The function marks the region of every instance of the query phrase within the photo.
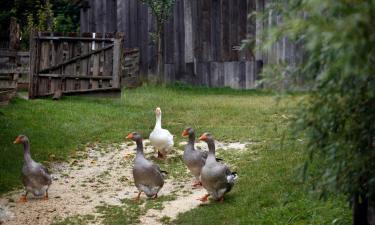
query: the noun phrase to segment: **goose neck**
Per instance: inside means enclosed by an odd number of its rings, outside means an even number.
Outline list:
[[[209,151],[208,154],[208,158],[215,158],[215,144],[213,140],[209,140],[207,143]]]
[[[195,141],[195,134],[193,133],[194,134],[189,134],[188,144],[190,145],[194,145]]]
[[[161,129],[161,115],[156,115],[156,118],[155,129]]]
[[[136,141],[137,149],[136,147],[137,155],[137,156],[140,155],[144,156],[142,155],[144,155],[143,148],[143,144],[142,140],[138,140]]]
[[[32,161],[31,155],[30,152],[30,146],[29,141],[25,141],[24,143],[23,141],[24,153],[24,159],[26,163],[31,163]]]

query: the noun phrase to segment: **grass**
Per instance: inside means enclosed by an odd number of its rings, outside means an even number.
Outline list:
[[[255,91],[238,91],[227,89],[215,89],[180,87],[159,88],[155,87],[144,87],[133,90],[124,90],[121,99],[74,97],[65,97],[59,101],[44,99],[29,101],[15,98],[10,105],[0,109],[0,147],[0,194],[20,186],[20,170],[22,166],[22,147],[10,144],[18,134],[25,134],[30,137],[32,156],[39,161],[63,160],[83,147],[88,142],[121,142],[129,132],[139,131],[147,138],[154,125],[153,109],[159,105],[163,112],[163,126],[169,129],[177,137],[176,143],[182,139],[180,135],[185,126],[193,126],[199,134],[209,130],[219,141],[248,141],[253,143],[245,153],[220,152],[221,156],[234,167],[241,177],[232,192],[228,195],[224,204],[213,203],[207,206],[198,208],[179,216],[175,223],[180,224],[332,224],[350,224],[350,211],[342,199],[321,201],[308,192],[308,185],[300,183],[298,167],[304,159],[303,144],[288,135],[288,123],[292,118],[292,114],[300,95],[289,95],[280,98],[271,93]],[[179,167],[173,168],[165,164],[163,168],[171,170],[171,176],[177,176],[184,169]],[[171,166],[181,162],[178,158],[173,158]]]

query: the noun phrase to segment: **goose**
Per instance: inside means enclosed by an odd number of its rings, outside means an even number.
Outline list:
[[[155,108],[156,121],[155,126],[149,137],[151,145],[158,151],[158,158],[160,158],[165,159],[167,154],[171,151],[174,144],[173,137],[173,135],[167,130],[162,128],[161,125],[161,115],[162,113],[160,107]]]
[[[229,168],[225,165],[217,161],[215,157],[215,142],[213,136],[209,133],[204,133],[200,136],[199,140],[205,141],[207,143],[209,150],[208,156],[206,162],[201,171],[201,180],[203,187],[207,190],[208,194],[198,199],[203,202],[207,202],[210,195],[214,200],[222,202],[224,201],[224,194],[229,192],[232,188],[235,181],[238,177],[236,172],[231,172]]]
[[[134,199],[135,201],[139,201],[141,193],[144,192],[148,198],[158,198],[158,193],[164,185],[164,175],[166,172],[161,170],[159,166],[146,159],[144,155],[143,148],[142,136],[136,132],[132,133],[128,134],[127,138],[135,141],[137,146],[136,151],[137,151],[135,159],[134,158],[133,174],[135,185],[139,191],[138,195]]]
[[[183,157],[183,161],[188,168],[195,177],[196,180],[193,186],[201,186],[202,184],[200,180],[200,176],[202,168],[204,165],[206,161],[208,154],[206,151],[202,152],[195,149],[194,144],[195,146],[195,132],[193,128],[189,127],[188,127],[183,131],[182,136],[184,137],[188,137],[188,142],[184,149]]]
[[[27,202],[27,196],[30,191],[34,196],[39,197],[43,195],[45,200],[48,200],[48,189],[52,182],[52,179],[46,167],[34,161],[31,157],[30,152],[30,148],[29,139],[24,135],[18,135],[13,144],[23,144],[24,152],[24,162],[22,170],[22,181],[26,191],[24,195],[20,198],[19,202]]]

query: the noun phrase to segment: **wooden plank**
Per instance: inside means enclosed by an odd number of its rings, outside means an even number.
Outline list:
[[[184,25],[185,29],[184,30],[185,40],[185,44],[184,48],[185,50],[184,63],[193,63],[194,59],[193,44],[193,28],[192,9],[192,2],[191,0],[189,1],[183,1],[184,7]]]
[[[255,88],[256,74],[255,66],[255,62],[253,61],[249,61],[251,62],[246,62],[246,76],[245,85],[245,89],[251,89]]]
[[[112,79],[112,76],[84,76],[80,75],[62,74],[37,74],[36,77],[44,77],[59,78],[63,78],[84,79],[95,79],[99,80],[101,79],[105,80]]]
[[[176,37],[176,32],[174,31],[174,27],[175,21],[177,18],[173,16],[171,16],[165,25],[164,32],[163,44],[164,62],[166,64],[174,64],[178,60],[176,54],[177,49],[177,45],[175,42],[177,38]]]
[[[121,73],[120,75],[121,69],[121,45],[122,39],[117,39],[114,41],[113,54],[113,74],[112,87],[115,88],[120,88],[120,79]]]
[[[211,30],[211,24],[212,4],[212,0],[202,0],[203,3],[202,8],[202,23],[201,25],[203,30],[202,31],[202,45],[203,43],[202,49],[203,61],[210,61],[212,60],[211,35],[212,37]]]
[[[212,59],[213,61],[217,61],[221,59],[221,32],[222,34],[221,27],[221,2],[220,0],[218,1],[213,1],[212,4],[211,23],[211,41],[212,55]]]
[[[224,70],[223,68],[224,74],[224,86],[227,87],[231,87],[232,76],[233,72],[233,63],[231,62],[224,62],[223,64]]]
[[[91,56],[99,53],[105,50],[109,49],[113,47],[113,44],[109,45],[108,45],[102,48],[99,48],[95,47],[96,49],[89,52],[85,54],[79,55],[81,56],[74,57],[61,63],[57,62],[58,64],[42,70],[39,72],[43,73],[47,72],[51,70],[54,70],[77,61],[82,59],[91,57]],[[97,43],[96,46],[98,46]]]
[[[64,42],[64,54],[65,56],[64,61],[69,61],[71,56],[73,55],[73,42]],[[73,74],[73,64],[75,61],[71,62],[73,63],[66,64],[63,66],[62,67],[62,74]],[[74,81],[70,79],[66,80],[65,81],[65,90],[74,90]]]
[[[164,67],[164,81],[166,81],[168,83],[173,83],[175,80],[175,75],[176,71],[175,68],[175,64],[165,64]]]
[[[47,36],[43,36],[36,39],[43,40],[63,41],[88,41],[86,42],[94,41],[98,41],[113,42],[114,38],[101,38],[83,37],[73,37],[53,36],[49,37]]]
[[[38,72],[36,66],[35,66],[38,62],[37,52],[38,46],[36,39],[33,37],[37,34],[36,33],[33,29],[30,33],[30,40],[29,44],[30,48],[30,53],[29,76],[29,86],[28,93],[29,99],[33,99],[36,97],[37,91],[37,78],[33,76]]]
[[[223,63],[221,62],[211,62],[210,65],[210,71],[211,87],[223,87],[224,85],[224,71]]]
[[[239,11],[238,20],[238,35],[239,33],[238,45],[240,46],[243,40],[245,40],[247,37],[247,24],[248,16],[247,1],[245,0],[240,0],[239,3],[238,13]],[[249,51],[243,52],[245,51],[241,51],[239,52],[238,53],[238,60],[244,61],[247,60],[246,53]]]
[[[97,76],[99,75],[100,65],[100,55],[98,54],[94,54],[91,56],[92,62],[92,76]],[[99,45],[101,43],[94,41],[92,44],[91,52],[92,51],[94,51],[100,48]],[[92,85],[92,88],[95,89],[99,87],[99,85],[98,81],[94,80],[91,81]]]
[[[145,4],[140,4],[139,7],[140,24],[139,35],[140,43],[139,47],[140,53],[140,72],[143,80],[144,78],[145,80],[148,72],[148,63],[149,57],[148,52],[149,38],[150,36],[148,30],[148,25],[149,15],[148,8]]]
[[[202,32],[203,34],[202,23],[202,6],[203,2],[200,0],[193,0],[192,11],[193,22],[194,52],[195,59],[194,64],[198,64],[196,63],[202,61],[203,55],[202,56],[203,49]]]
[[[222,58],[218,61],[229,61],[230,59],[230,53],[231,49],[230,42],[230,26],[229,24],[230,22],[229,3],[230,5],[229,1],[224,0],[222,1],[221,14],[221,31],[222,29],[221,38],[222,43],[221,54]]]
[[[101,92],[112,91],[118,91],[122,90],[118,88],[114,88],[110,87],[111,88],[106,88],[90,89],[72,90],[64,90],[63,93],[66,94],[72,94],[89,93]],[[43,97],[48,96],[50,96],[56,93],[48,92],[50,93],[43,93],[37,96]]]
[[[239,12],[238,8],[239,6],[239,0],[231,0],[231,4],[229,4],[230,22],[230,36],[229,34],[230,42],[230,60],[233,61],[237,61],[238,59],[238,51],[236,51],[233,49],[237,46],[239,46],[239,39],[238,41],[239,34],[238,30],[239,26],[238,22],[239,16],[238,18]],[[241,0],[243,1],[245,0]]]
[[[205,86],[209,87],[210,85],[210,62],[199,62],[197,68],[197,74],[200,79],[199,80],[199,84]]]
[[[137,7],[138,9],[138,4],[142,4],[137,0],[128,0],[130,1],[129,10],[129,31],[128,35],[129,37],[130,47],[138,47],[138,33],[137,31],[139,27],[138,26],[138,14]]]
[[[50,45],[49,41],[41,41],[41,51],[39,64],[39,68],[42,70],[49,67],[50,61],[49,62],[50,58],[49,54],[50,52]]]
[[[263,24],[263,20],[261,17],[257,17],[256,20],[256,46],[261,46],[263,42],[264,31],[262,30],[264,29]],[[256,0],[256,9],[257,13],[262,14],[264,11],[264,0]],[[258,50],[257,50],[255,55],[256,59],[257,60],[261,60],[265,61],[264,56],[262,51]]]
[[[85,57],[80,59],[80,70],[79,74],[82,76],[88,76],[89,74],[89,58]],[[80,41],[81,47],[81,54],[80,56],[88,54],[90,49],[88,48],[90,47],[88,42],[82,41]],[[90,81],[86,80],[81,80],[80,83],[81,88],[84,89],[88,89],[89,87]]]
[[[174,10],[176,19],[174,22],[174,32],[176,33],[175,38],[176,60],[177,64],[176,77],[178,80],[182,74],[185,73],[185,68],[186,70],[185,63],[185,37],[184,16],[184,7],[183,0],[177,0],[175,4],[175,8]]]

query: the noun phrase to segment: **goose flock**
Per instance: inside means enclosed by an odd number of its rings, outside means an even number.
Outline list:
[[[184,163],[195,178],[194,187],[201,186],[206,189],[207,194],[197,200],[207,202],[209,197],[217,201],[223,202],[225,194],[231,190],[238,176],[236,172],[231,172],[228,166],[223,163],[215,155],[215,140],[212,134],[207,132],[202,134],[198,139],[207,143],[209,151],[200,151],[195,148],[195,131],[191,126],[182,131],[182,136],[189,139],[184,149],[183,158]],[[145,157],[143,147],[143,138],[138,132],[132,132],[127,135],[127,139],[133,140],[136,144],[136,155],[134,159],[133,171],[134,184],[138,190],[138,194],[133,201],[139,201],[142,192],[149,198],[157,198],[159,192],[162,188],[165,182],[166,171],[161,170],[159,166]],[[30,154],[30,148],[29,139],[24,135],[20,135],[15,139],[14,144],[22,144],[24,149],[24,164],[22,170],[22,179],[25,189],[25,194],[20,198],[20,202],[27,202],[27,196],[30,192],[35,196],[44,196],[44,199],[48,200],[48,190],[52,182],[51,176],[47,169],[42,165],[34,161]],[[168,154],[172,151],[174,143],[172,134],[161,126],[161,110],[158,106],[155,110],[156,120],[155,126],[149,137],[150,142],[156,151],[158,158],[165,160]]]

